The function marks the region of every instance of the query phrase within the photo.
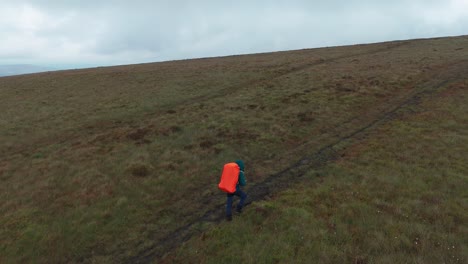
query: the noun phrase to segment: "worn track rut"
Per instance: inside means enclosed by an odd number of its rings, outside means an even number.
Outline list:
[[[253,202],[263,200],[268,196],[286,188],[297,182],[301,181],[303,176],[309,171],[319,169],[329,162],[337,158],[337,152],[353,142],[365,139],[372,130],[398,117],[400,113],[403,113],[411,107],[419,104],[421,100],[435,94],[440,90],[450,84],[462,80],[466,80],[468,75],[468,61],[464,60],[452,65],[448,66],[441,73],[435,73],[432,79],[418,85],[414,90],[414,92],[390,107],[370,117],[360,117],[360,126],[355,126],[345,130],[336,138],[311,154],[303,157],[287,168],[277,173],[270,176],[263,181],[255,184],[246,190],[249,196],[246,203],[246,207]],[[155,245],[144,249],[135,256],[126,260],[129,263],[149,263],[162,257],[193,236],[203,231],[197,228],[205,223],[218,223],[224,219],[224,203],[220,203],[207,211],[200,217],[176,230],[165,237],[156,241]],[[299,70],[312,66],[313,65],[303,65]],[[199,98],[201,100],[208,98]]]

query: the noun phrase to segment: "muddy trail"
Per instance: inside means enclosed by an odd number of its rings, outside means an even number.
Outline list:
[[[397,118],[403,114],[410,114],[413,107],[417,106],[423,99],[435,96],[442,89],[456,82],[467,81],[468,73],[468,61],[464,60],[448,66],[433,73],[432,78],[419,83],[415,88],[413,92],[387,108],[365,116],[356,117],[344,123],[337,133],[334,138],[329,138],[326,144],[308,155],[304,156],[287,168],[275,174],[271,175],[261,182],[256,183],[246,189],[248,196],[246,203],[247,211],[249,205],[254,202],[263,200],[274,194],[286,189],[292,185],[302,181],[305,174],[311,171],[316,171],[322,168],[328,163],[338,159],[340,155],[349,145],[366,139],[373,130]],[[206,230],[201,227],[207,224],[217,224],[224,220],[224,214],[225,204],[223,199],[219,204],[209,209],[200,217],[183,226],[161,239],[156,240],[154,245],[143,250],[133,257],[126,259],[125,263],[150,263],[162,258],[184,242]]]

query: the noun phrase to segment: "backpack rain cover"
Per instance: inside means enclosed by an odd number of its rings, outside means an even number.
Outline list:
[[[223,191],[229,193],[234,193],[236,190],[236,186],[238,182],[238,180],[240,169],[237,163],[231,162],[233,163],[229,163],[225,164],[223,170],[218,188]]]

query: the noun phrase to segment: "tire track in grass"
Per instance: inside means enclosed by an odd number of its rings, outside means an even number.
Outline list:
[[[395,42],[384,43],[380,43],[387,46],[369,51],[355,53],[324,59],[322,58],[296,66],[294,66],[275,75],[271,76],[265,76],[260,79],[250,81],[247,83],[237,84],[217,91],[208,95],[202,95],[184,100],[178,103],[179,105],[183,105],[199,103],[205,101],[212,100],[217,98],[222,97],[235,93],[237,93],[240,89],[266,83],[273,83],[276,79],[305,70],[306,69],[346,59],[370,55],[392,50],[408,44],[412,43],[412,41],[393,41]]]
[[[310,170],[324,167],[327,163],[336,159],[338,151],[346,148],[351,142],[365,139],[371,130],[397,118],[399,114],[419,104],[421,100],[434,94],[449,84],[462,80],[466,80],[468,75],[468,61],[464,60],[447,67],[442,73],[430,80],[420,84],[414,92],[399,103],[380,113],[370,120],[362,120],[363,125],[358,128],[352,128],[331,143],[322,147],[313,154],[305,156],[289,167],[275,174],[271,175],[263,181],[255,184],[246,190],[249,196],[245,205],[248,206],[253,202],[260,201],[271,195],[287,188],[293,184],[301,181],[303,176]],[[219,204],[207,211],[200,217],[193,221],[179,228],[167,236],[157,241],[156,244],[141,251],[137,255],[126,260],[129,263],[149,263],[157,259],[160,259],[184,242],[189,240],[192,236],[200,234],[203,230],[203,224],[218,223],[224,219],[224,210],[225,202]]]

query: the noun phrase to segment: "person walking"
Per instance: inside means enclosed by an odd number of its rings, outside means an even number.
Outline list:
[[[237,160],[234,162],[238,165],[239,169],[238,181],[235,187],[235,191],[231,193],[227,193],[226,213],[226,217],[227,221],[231,221],[232,219],[232,211],[233,197],[236,196],[240,197],[240,200],[236,207],[236,212],[241,213],[246,199],[247,198],[247,194],[246,193],[242,191],[241,186],[245,186],[246,184],[246,180],[244,172],[245,166],[244,167],[244,162],[241,160]]]

